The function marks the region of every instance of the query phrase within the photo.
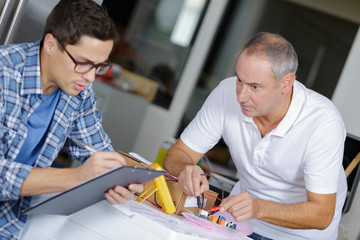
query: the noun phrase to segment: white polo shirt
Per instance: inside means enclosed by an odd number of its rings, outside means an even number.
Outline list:
[[[342,208],[346,195],[346,179],[342,165],[344,145],[346,134],[344,124],[338,111],[332,102],[320,94],[308,89],[299,82],[295,80],[292,100],[288,112],[278,126],[262,138],[252,118],[243,115],[236,94],[236,78],[232,77],[224,80],[213,90],[196,116],[181,135],[182,141],[193,150],[201,153],[205,153],[210,150],[222,136],[228,147],[240,177],[240,181],[233,189],[233,194],[245,191],[251,194],[254,198],[267,200],[282,204],[293,204],[307,201],[306,189],[312,192],[322,194],[328,194],[337,192],[337,201],[335,215],[329,227],[324,230],[297,230],[285,228],[258,220],[251,220],[254,232],[273,239],[336,239]]]

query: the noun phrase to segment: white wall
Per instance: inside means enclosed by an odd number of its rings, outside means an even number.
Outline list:
[[[345,122],[347,132],[360,138],[360,28],[359,28],[350,52],[349,54],[338,83],[333,96],[332,99],[338,108]]]
[[[211,83],[213,89],[218,85],[220,80],[224,79],[232,75],[233,77],[238,55],[240,50],[244,46],[247,41],[253,34],[259,23],[264,10],[268,2],[264,1],[244,0],[237,6],[237,13],[231,20],[231,25],[227,27],[227,36],[224,42],[222,43],[224,47],[218,53],[215,58],[211,72],[215,80],[215,81]]]
[[[348,133],[349,133],[360,138],[360,28],[359,28],[355,39],[336,88],[332,100],[338,108],[344,120]],[[349,212],[343,216],[341,223],[348,232],[348,240],[356,240],[360,235],[360,225],[359,221],[360,211],[360,185],[359,183],[351,208]]]

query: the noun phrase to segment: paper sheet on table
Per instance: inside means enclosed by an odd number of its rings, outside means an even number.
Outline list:
[[[129,156],[130,155],[138,159],[139,160],[140,160],[144,163],[148,165],[150,165],[153,163],[149,161],[138,154],[133,152],[129,152]]]
[[[141,215],[171,229],[176,232],[185,234],[190,235],[194,235],[206,238],[207,239],[216,240],[220,239],[225,240],[235,239],[233,237],[228,236],[222,232],[217,233],[215,232],[208,232],[204,229],[202,229],[186,221],[184,217],[177,215],[170,215],[165,213],[161,210],[155,208],[146,202],[140,203],[132,200],[123,205],[111,205],[129,217],[131,217],[137,214]],[[236,239],[247,239],[249,238],[243,237],[239,237]],[[221,233],[220,238],[218,237]]]
[[[146,204],[146,202],[142,203],[137,202],[133,200],[131,200],[122,205],[121,204],[117,205],[113,205],[114,207],[122,212],[126,215],[130,217],[136,214],[139,214],[144,216],[150,219],[163,224],[171,227],[175,226],[180,227],[178,226],[183,225],[183,223],[179,216],[175,215],[170,215],[163,212],[159,209],[153,208],[153,207]]]

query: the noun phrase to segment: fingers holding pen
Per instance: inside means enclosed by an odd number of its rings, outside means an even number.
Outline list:
[[[96,167],[105,169],[109,169],[120,166],[126,165],[126,162],[123,156],[116,152],[96,152],[87,160],[92,162],[93,167]]]
[[[84,181],[88,179],[98,175],[110,169],[121,166],[126,165],[126,161],[125,160],[119,153],[115,152],[96,152],[90,156],[85,162],[84,164],[77,168],[79,172],[79,177],[81,181]]]
[[[120,153],[114,152],[97,152],[93,154],[89,159],[93,158],[99,165],[104,167],[105,168],[112,168],[118,166],[126,165],[126,163],[125,159]]]

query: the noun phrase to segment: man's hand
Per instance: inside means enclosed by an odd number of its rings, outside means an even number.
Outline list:
[[[202,175],[204,173],[202,169],[198,166],[196,164],[203,155],[203,153],[199,153],[191,149],[186,145],[185,145],[180,138],[168,151],[166,156],[164,160],[164,165],[166,170],[173,175],[178,176],[178,180],[179,184],[182,189],[187,195],[197,197],[203,192],[209,190],[209,185],[206,176]]]
[[[82,166],[78,167],[79,177],[81,181],[85,181],[100,174],[113,168],[126,165],[125,159],[119,153],[115,152],[95,152]],[[133,199],[134,193],[143,191],[143,184],[130,184],[127,188],[120,186],[116,186],[110,189],[105,193],[105,197],[110,203],[115,204],[123,204],[127,201]]]
[[[331,222],[334,215],[336,200],[336,193],[330,194],[319,194],[311,192],[307,190],[307,201],[293,204],[281,204],[265,200],[252,198],[249,193],[245,192],[236,195],[230,196],[222,201],[220,211],[227,211],[233,216],[235,220],[240,222],[245,220],[258,219],[273,224],[288,228],[299,229],[317,229],[322,230],[328,227]]]
[[[84,164],[83,164],[77,168],[77,178],[78,176],[80,182],[82,182],[94,177],[100,174],[113,168],[121,166],[126,165],[126,162],[122,155],[116,152],[95,152],[92,156],[87,159]]]
[[[187,195],[196,197],[200,195],[202,193],[209,190],[209,185],[205,175],[203,171],[199,166],[195,165],[187,165],[178,177],[178,181],[180,186],[182,189]]]
[[[121,186],[117,186],[113,188],[108,190],[105,194],[105,198],[108,199],[106,200],[112,204],[124,204],[127,202],[125,201],[132,200],[133,198],[135,193],[138,193],[143,192],[144,189],[143,184],[131,184],[126,188]]]
[[[28,196],[49,193],[64,191],[92,178],[113,168],[126,165],[126,162],[122,155],[116,152],[97,152],[90,156],[84,164],[76,168],[33,168],[30,173],[21,186],[20,191],[20,196]],[[130,184],[127,188],[120,186],[116,186],[108,191],[105,195],[105,198],[111,203],[124,203],[128,200],[132,199],[135,192],[142,192],[144,187],[140,184]]]
[[[234,218],[236,221],[240,222],[251,219],[256,218],[256,213],[258,208],[256,200],[251,197],[249,193],[245,192],[241,192],[240,194],[230,196],[222,200],[220,212],[228,211]]]

